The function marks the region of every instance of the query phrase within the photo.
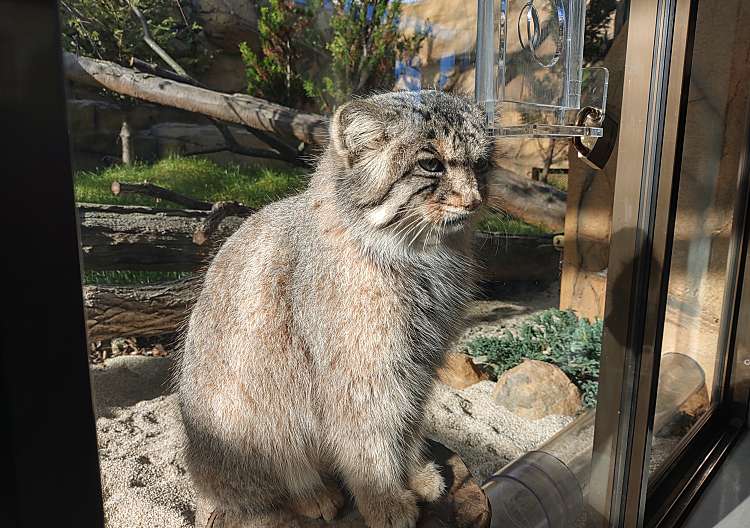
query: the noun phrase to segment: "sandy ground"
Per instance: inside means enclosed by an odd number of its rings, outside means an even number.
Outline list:
[[[194,494],[181,455],[180,423],[175,397],[170,388],[170,357],[121,356],[92,367],[92,374],[106,520],[108,528],[160,527],[165,528],[191,527],[194,523]],[[427,410],[428,435],[457,452],[477,478],[482,480],[520,454],[542,443],[571,420],[565,417],[549,417],[535,421],[525,420],[494,404],[491,397],[493,382],[483,382],[460,392],[443,386],[438,389]],[[455,347],[460,351],[466,341],[477,335],[492,335],[514,326],[537,311],[555,306],[558,292],[551,290],[546,292],[520,293],[504,302],[488,301],[476,303],[470,313],[471,327]]]

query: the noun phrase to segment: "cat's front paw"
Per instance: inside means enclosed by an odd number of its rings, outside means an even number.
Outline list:
[[[365,522],[369,528],[415,528],[419,512],[416,501],[416,497],[412,491],[405,490],[397,496],[373,500],[374,499],[359,500],[358,505],[360,512],[364,518]]]
[[[408,483],[408,487],[412,490],[423,500],[427,502],[433,502],[440,498],[445,491],[445,482],[439,471],[438,467],[434,462],[429,462],[411,474]]]
[[[326,483],[325,487],[321,489],[316,493],[309,497],[294,499],[291,504],[291,510],[299,515],[313,519],[317,519],[322,518],[327,521],[332,521],[345,503],[345,499],[342,493],[336,485],[332,483]]]

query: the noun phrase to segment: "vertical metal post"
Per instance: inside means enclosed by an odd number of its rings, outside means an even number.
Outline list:
[[[691,0],[667,0],[663,2],[631,0],[625,78],[610,250],[600,384],[589,499],[590,526],[613,528],[635,528],[643,525],[651,436],[671,252],[681,149],[681,135],[687,98],[686,76],[689,72]]]

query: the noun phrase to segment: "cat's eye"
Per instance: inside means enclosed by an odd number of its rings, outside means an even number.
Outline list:
[[[418,165],[424,170],[428,172],[440,172],[444,171],[444,167],[441,161],[435,157],[430,157],[428,158],[423,158],[418,160]]]

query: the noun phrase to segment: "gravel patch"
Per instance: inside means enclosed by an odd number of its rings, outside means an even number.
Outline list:
[[[573,418],[564,416],[550,416],[537,420],[527,420],[516,415],[495,403],[492,397],[494,382],[484,381],[462,390],[457,390],[439,383],[433,397],[426,409],[426,433],[428,437],[441,443],[458,454],[472,474],[481,482],[525,452],[536,448],[573,420]]]

